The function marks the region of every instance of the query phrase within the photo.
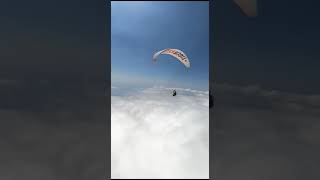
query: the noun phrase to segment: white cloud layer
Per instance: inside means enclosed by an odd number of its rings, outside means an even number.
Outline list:
[[[164,178],[197,179],[201,178],[205,179],[209,178],[209,123],[208,92],[185,89],[177,89],[178,96],[171,96],[171,91],[167,88],[155,88],[141,89],[128,94],[117,93],[118,88],[112,88],[112,131],[111,151],[112,155],[111,168],[112,178]]]

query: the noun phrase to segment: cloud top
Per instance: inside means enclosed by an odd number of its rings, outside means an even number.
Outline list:
[[[111,143],[112,157],[112,178],[209,178],[209,113],[207,92],[187,89],[177,89],[178,95],[174,97],[171,94],[171,88],[155,87],[153,88],[139,89],[130,94],[113,96],[111,101],[112,105],[112,139]]]

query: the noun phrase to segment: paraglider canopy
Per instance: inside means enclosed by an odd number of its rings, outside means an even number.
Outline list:
[[[166,54],[170,55],[174,57],[182,63],[186,68],[190,68],[190,62],[188,58],[185,53],[178,49],[173,49],[167,48],[169,49],[166,49],[159,51],[153,55],[153,58],[152,58],[154,62],[157,61],[158,56],[160,56],[162,54]]]

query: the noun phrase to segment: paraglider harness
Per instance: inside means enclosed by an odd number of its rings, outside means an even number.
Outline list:
[[[176,94],[176,90],[173,90],[172,95],[172,96],[176,96],[177,92]]]

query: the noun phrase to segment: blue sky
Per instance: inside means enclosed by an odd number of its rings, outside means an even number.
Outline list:
[[[208,89],[209,67],[209,11],[208,2],[136,2],[129,2],[112,2],[111,28],[112,58],[112,85],[117,86],[121,84],[126,85],[147,86],[160,85],[191,88],[196,89]],[[184,66],[169,55],[161,55],[155,64],[151,61],[153,53],[166,48],[175,48],[184,51],[190,60],[191,68],[185,70]]]

